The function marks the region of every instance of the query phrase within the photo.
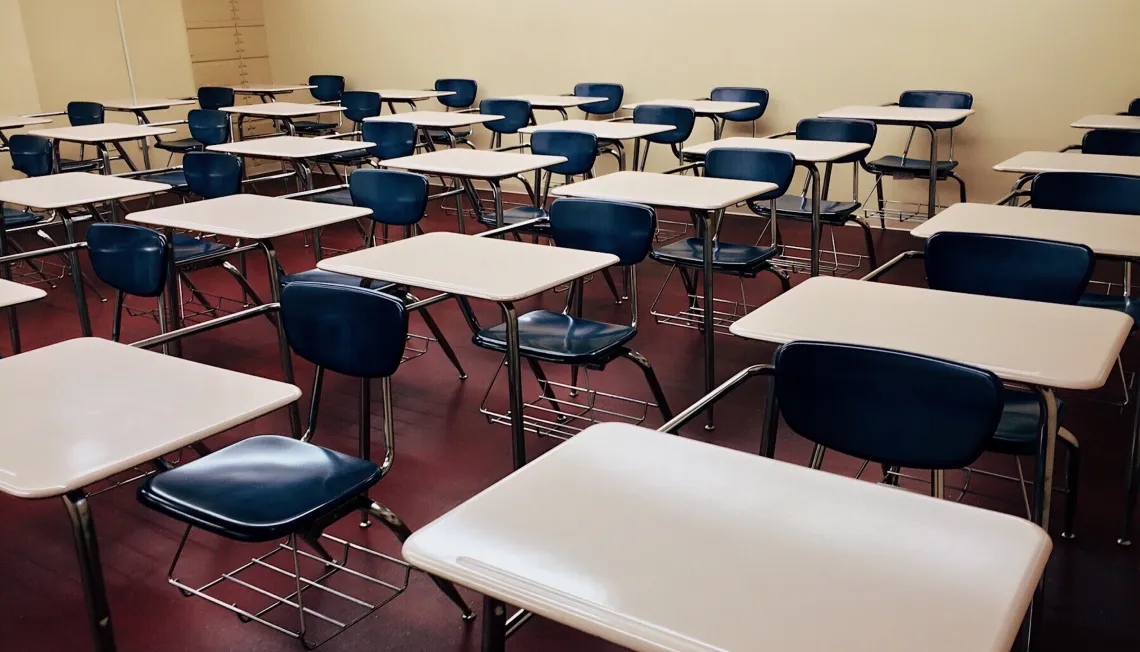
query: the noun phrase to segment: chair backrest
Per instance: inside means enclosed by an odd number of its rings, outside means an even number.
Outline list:
[[[36,177],[50,174],[53,169],[53,161],[51,141],[42,137],[25,134],[16,134],[9,138],[10,149],[9,151],[14,169],[30,177]]]
[[[696,115],[692,109],[685,107],[643,104],[635,107],[633,114],[633,122],[643,124],[657,124],[673,126],[675,130],[647,136],[646,140],[653,143],[666,144],[675,144],[684,142],[691,136],[695,123]]]
[[[1038,239],[960,232],[940,232],[929,238],[925,244],[925,266],[928,285],[931,289],[955,292],[1061,304],[1076,304],[1088,285],[1095,265],[1095,253],[1085,245]]]
[[[775,390],[780,412],[791,430],[811,441],[838,452],[873,462],[918,469],[954,469],[970,465],[981,455],[999,423],[1004,404],[1002,382],[994,373],[943,360],[896,351],[842,344],[801,341],[782,346],[775,355]]]
[[[225,143],[230,140],[231,124],[229,114],[218,110],[195,109],[188,112],[187,118],[190,133],[192,137],[207,146]]]
[[[738,148],[716,148],[710,149],[705,158],[705,174],[709,177],[773,183],[777,185],[777,189],[753,199],[761,200],[775,198],[785,195],[793,179],[795,170],[795,157],[790,153],[781,151]]]
[[[552,238],[559,247],[613,254],[618,257],[620,265],[634,265],[645,259],[651,247],[656,226],[656,214],[652,208],[638,204],[590,199],[570,198],[559,198],[550,207],[550,225]]]
[[[197,195],[209,199],[240,194],[243,175],[243,164],[241,158],[230,154],[217,152],[188,152],[183,159],[183,170],[189,191]]]
[[[436,80],[433,88],[437,91],[451,91],[453,95],[439,97],[438,101],[446,107],[458,109],[470,108],[474,103],[478,89],[476,80],[466,79],[445,78]]]
[[[73,101],[68,103],[66,111],[70,126],[83,126],[103,123],[105,116],[105,110],[103,105],[95,102],[79,101]]]
[[[345,107],[343,114],[346,118],[354,123],[362,123],[365,118],[379,116],[381,111],[381,98],[378,93],[365,91],[345,91],[341,99],[341,105]]]
[[[384,121],[363,122],[362,131],[363,141],[376,143],[373,147],[367,149],[369,153],[381,160],[410,156],[415,153],[417,134],[417,128],[415,124],[408,122]]]
[[[483,114],[500,115],[504,117],[490,122],[483,123],[485,127],[494,132],[502,134],[513,134],[529,124],[531,116],[531,104],[524,100],[500,98],[483,99],[479,105],[479,112]]]
[[[899,107],[920,108],[972,109],[973,95],[965,92],[929,90],[906,90],[899,97]]]
[[[587,114],[600,115],[607,115],[616,113],[621,106],[624,96],[624,86],[616,83],[587,83],[577,83],[572,91],[575,96],[588,97],[605,97],[606,101],[584,104],[579,107]]]
[[[1136,98],[1130,102],[1127,112],[1128,115],[1136,116],[1140,116],[1140,98]]]
[[[221,108],[234,106],[235,102],[235,94],[234,89],[230,87],[212,86],[205,86],[198,89],[197,94],[200,108],[204,110],[217,110]]]
[[[144,297],[157,297],[164,291],[168,269],[167,238],[160,232],[137,225],[102,223],[94,223],[89,226],[86,235],[90,264],[95,274],[108,285],[125,294]]]
[[[1100,129],[1088,131],[1082,139],[1081,152],[1087,154],[1095,154],[1119,156],[1140,156],[1140,131],[1116,130]]]
[[[800,121],[796,128],[796,138],[800,140],[830,141],[839,142],[864,143],[873,146],[877,135],[877,125],[873,122],[861,120],[833,119],[823,118],[808,118]],[[870,151],[869,147],[868,149],[836,160],[835,163],[853,163],[865,159]]]
[[[749,122],[759,119],[765,112],[769,102],[770,94],[768,90],[763,88],[743,87],[717,87],[712,90],[709,97],[715,101],[754,102],[760,106],[727,113],[722,116],[725,120],[740,122]]]
[[[1140,215],[1140,177],[1120,175],[1071,172],[1046,172],[1037,175],[1033,180],[1030,195],[1030,202],[1033,207],[1047,209]]]
[[[337,75],[311,75],[308,79],[308,84],[315,87],[310,89],[310,93],[317,101],[324,102],[340,101],[345,89],[345,77]]]
[[[546,168],[553,173],[573,176],[585,174],[593,169],[597,157],[598,141],[594,134],[582,132],[551,130],[542,130],[531,134],[531,150],[534,154],[543,155],[562,156],[568,158],[567,162]]]
[[[382,224],[397,225],[408,225],[418,223],[424,216],[428,202],[429,186],[427,178],[421,175],[408,172],[392,170],[358,169],[349,176],[349,190],[354,205],[372,209],[371,219]]]
[[[338,373],[361,378],[378,378],[391,376],[399,367],[407,335],[408,319],[404,304],[394,296],[369,289],[343,285],[298,281],[286,285],[281,294],[281,317],[288,344],[299,356],[312,363]]]

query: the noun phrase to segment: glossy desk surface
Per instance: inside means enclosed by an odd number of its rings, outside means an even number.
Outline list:
[[[43,289],[3,279],[0,279],[0,307],[6,307],[29,302],[45,297],[47,293]]]
[[[870,149],[870,146],[864,143],[767,138],[730,137],[684,148],[683,153],[703,156],[713,149],[734,148],[770,150],[787,152],[793,154],[797,161],[810,162],[827,162],[834,161],[853,154]]]
[[[311,104],[284,102],[267,102],[263,103],[243,104],[219,108],[224,112],[244,114],[261,117],[291,118],[322,114],[339,113],[345,110],[343,106],[335,105]]]
[[[819,117],[828,118],[866,120],[882,124],[943,126],[964,120],[976,112],[971,109],[956,109],[861,105],[844,107],[820,113]]]
[[[370,215],[371,209],[294,199],[288,199],[250,194],[239,194],[219,198],[197,201],[131,213],[126,216],[128,221],[155,226],[211,233],[247,240],[265,240],[300,232]]]
[[[1084,172],[1118,174],[1134,176],[1140,176],[1140,157],[1085,154],[1077,152],[1026,151],[994,166],[994,170],[1001,172],[1011,172],[1027,174],[1035,174],[1043,172]]]
[[[526,94],[510,96],[506,99],[513,99],[524,100],[531,104],[532,108],[543,109],[570,108],[593,103],[606,101],[608,98],[601,97],[566,95],[557,95]]]
[[[380,94],[382,101],[399,101],[403,102],[423,100],[454,95],[454,91],[421,90],[409,89],[398,89],[387,88],[372,91]]]
[[[65,208],[169,190],[171,186],[161,183],[82,172],[69,172],[0,182],[0,202],[33,207],[47,210]]]
[[[532,134],[538,131],[570,131],[591,133],[601,140],[624,140],[644,137],[649,135],[671,131],[676,128],[671,125],[664,125],[641,123],[575,119],[549,123],[521,128],[519,133]]]
[[[381,121],[408,122],[423,128],[438,128],[445,129],[465,127],[501,119],[505,116],[490,114],[437,111],[412,111],[395,114],[388,114],[367,118],[364,122]]]
[[[309,138],[294,136],[277,136],[268,138],[260,138],[209,146],[208,150],[244,156],[281,159],[310,159],[340,153],[359,150],[374,146],[373,142],[337,139]]]
[[[566,157],[538,155],[514,152],[502,152],[461,148],[450,148],[381,161],[380,165],[384,167],[405,170],[419,173],[480,179],[502,179],[567,161]]]
[[[15,129],[30,125],[47,124],[52,122],[51,118],[43,117],[34,117],[20,116],[0,115],[0,130],[5,129]]]
[[[88,143],[102,143],[135,140],[151,137],[173,134],[177,130],[165,127],[156,127],[108,122],[106,123],[69,127],[64,127],[30,130],[29,134],[46,138],[71,142]]]
[[[135,111],[158,110],[170,108],[176,106],[186,106],[196,104],[196,100],[186,99],[146,98],[125,98],[101,102],[106,110],[125,111]]]
[[[561,186],[551,191],[554,195],[630,202],[662,207],[701,210],[719,210],[776,189],[776,185],[770,183],[644,172],[625,171],[604,175],[587,180]]]
[[[1102,115],[1090,115],[1082,118],[1072,124],[1072,127],[1080,129],[1135,130],[1140,131],[1140,116]]]
[[[697,115],[708,116],[721,115],[747,109],[756,108],[760,104],[753,102],[698,100],[674,99],[659,99],[655,100],[639,102],[623,105],[622,109],[632,110],[641,105],[661,105],[686,107],[692,109]]]

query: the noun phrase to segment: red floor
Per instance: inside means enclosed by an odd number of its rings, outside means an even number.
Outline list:
[[[394,469],[373,493],[415,528],[428,522],[510,472],[509,437],[505,427],[487,425],[477,408],[500,357],[469,345],[469,332],[453,302],[431,308],[470,374],[462,382],[438,348],[404,366],[394,378],[398,449]],[[1140,608],[1140,554],[1116,545],[1131,415],[1105,404],[1075,400],[1066,425],[1081,439],[1084,456],[1077,540],[1057,540],[1049,570],[1046,615],[1037,642],[1039,651],[1140,649],[1140,630],[1133,625]],[[182,597],[164,578],[181,532],[176,524],[139,506],[129,486],[92,499],[120,651],[260,652],[301,649],[297,642],[255,624],[242,625],[234,616],[204,601]],[[65,513],[57,501],[32,502],[0,497],[0,652],[90,650],[90,643],[71,536]],[[406,594],[323,647],[330,652],[387,650],[445,652],[478,649],[479,627],[461,622],[457,612],[423,576],[416,573]],[[702,395],[702,348],[697,333],[653,324],[648,306],[665,273],[662,266],[648,261],[640,266],[641,330],[633,345],[652,361],[675,411]],[[261,319],[201,335],[184,345],[189,359],[279,379],[273,330]],[[723,402],[714,434],[690,425],[683,435],[742,450],[757,449],[764,389],[760,382]],[[79,335],[71,291],[63,284],[45,300],[20,309],[22,333],[27,350]],[[356,450],[354,381],[330,375],[316,442],[348,452]],[[198,534],[190,540],[180,571],[188,580],[208,578],[237,566],[260,548]],[[583,634],[536,619],[510,641],[511,650],[588,651],[617,649]],[[722,336],[717,342],[718,379],[723,380],[742,367],[770,359],[772,346]],[[602,387],[648,397],[640,372],[626,361],[591,376]],[[628,305],[614,306],[603,283],[588,284],[586,314],[612,320],[628,320]],[[361,532],[349,518],[334,531],[391,553],[399,550],[390,534],[380,526]],[[257,433],[288,432],[283,411],[215,438],[215,446]],[[311,267],[312,255],[296,236],[278,244],[288,270]],[[902,232],[878,234],[880,261],[919,244]],[[808,449],[802,440],[783,432],[777,457],[804,464]],[[776,280],[766,275],[746,282],[752,302],[761,303],[778,292]],[[193,277],[210,290],[235,295],[231,281],[206,270]],[[128,318],[123,339],[134,340],[156,332],[155,324],[143,318]],[[110,303],[91,303],[97,335],[110,335]],[[433,209],[426,230],[455,230],[455,218]],[[724,234],[730,239],[755,238],[745,220],[732,219]],[[298,361],[298,382],[306,392],[301,408],[307,412],[312,367]],[[354,231],[342,228],[327,231],[325,246],[353,242]],[[856,229],[841,229],[840,244],[857,251],[863,241]],[[374,392],[374,448],[381,446],[381,407],[378,391]],[[833,456],[825,467],[830,471],[853,474],[858,464]],[[261,259],[249,259],[253,286],[266,287]],[[970,497],[968,501],[1016,513],[1017,504]],[[524,306],[558,307],[564,296],[549,294]],[[983,486],[1017,501],[1015,486],[990,482]],[[531,438],[528,442],[532,458],[555,443]],[[803,225],[783,225],[790,241],[804,239]],[[895,282],[920,279],[919,267],[906,268]],[[475,304],[485,323],[497,317],[494,307]],[[992,468],[1013,470],[1009,459],[988,460]],[[891,578],[886,577],[867,591],[890,591]],[[481,608],[480,596],[464,591],[472,607]],[[492,398],[506,402],[505,387],[499,386]],[[660,425],[660,416],[651,412],[645,425]],[[736,287],[727,279],[718,285],[726,294]],[[412,331],[425,332],[422,322],[413,316]],[[717,596],[710,595],[704,608],[716,609]],[[681,284],[674,278],[670,296],[676,298]]]

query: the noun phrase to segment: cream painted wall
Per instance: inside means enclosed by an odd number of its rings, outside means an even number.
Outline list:
[[[274,81],[296,81],[316,72],[345,74],[352,89],[387,86],[429,87],[438,76],[469,76],[480,81],[480,98],[517,93],[565,93],[578,81],[616,81],[625,84],[628,100],[703,96],[716,85],[764,86],[772,91],[772,103],[760,126],[765,133],[791,129],[797,120],[842,105],[891,102],[906,88],[942,88],[973,92],[977,114],[957,133],[955,150],[975,200],[990,201],[1000,197],[1014,179],[990,170],[993,164],[1025,149],[1056,149],[1079,139],[1067,125],[1083,114],[1120,111],[1140,90],[1135,62],[1140,61],[1140,3],[1135,0],[960,0],[950,4],[909,0],[812,0],[759,2],[755,0],[576,0],[570,4],[528,0],[338,0],[334,2],[275,0],[264,4]],[[905,129],[883,128],[875,153],[901,150]],[[690,143],[711,139],[711,130],[703,120]],[[649,165],[660,170],[670,162],[660,150]],[[836,177],[836,194],[849,192],[849,181]],[[921,194],[921,182],[903,184]]]
[[[19,115],[40,112],[40,105],[36,82],[23,29],[22,16],[18,0],[0,0],[0,61],[3,61],[3,84],[4,92],[0,94],[0,114],[15,114]],[[0,160],[0,179],[11,178],[10,158],[3,156]]]

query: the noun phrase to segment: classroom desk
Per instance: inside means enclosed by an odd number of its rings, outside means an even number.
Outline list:
[[[286,94],[290,94],[296,91],[308,90],[316,87],[308,84],[292,85],[287,84],[281,85],[267,84],[269,85],[258,85],[236,86],[231,87],[235,94],[242,95],[256,95],[261,99],[263,103],[276,102],[277,95]]]
[[[704,157],[710,150],[718,148],[738,148],[782,151],[790,153],[796,158],[796,163],[807,169],[811,180],[812,195],[811,200],[811,222],[810,271],[811,276],[819,276],[821,225],[820,215],[822,196],[822,190],[818,163],[831,163],[844,157],[869,149],[869,145],[860,143],[763,138],[734,137],[688,147],[682,150],[686,155]]]
[[[646,204],[652,206],[688,210],[695,220],[699,219],[703,225],[704,250],[703,285],[703,326],[705,343],[705,394],[715,389],[713,290],[713,233],[727,208],[776,189],[776,185],[771,183],[654,173],[627,171],[611,174],[559,187],[551,191],[554,195]],[[706,430],[711,430],[714,425],[714,412],[711,406],[707,412]]]
[[[83,207],[87,209],[92,217],[100,215],[95,204],[103,202],[112,202],[112,221],[115,215],[113,203],[125,198],[170,190],[170,185],[140,180],[79,172],[74,172],[11,180],[0,182],[0,211],[5,203],[51,211],[58,214],[63,225],[68,244],[76,243],[74,218],[68,209]],[[69,254],[70,271],[73,279],[82,331],[85,336],[91,336],[91,327],[86,302],[78,253],[72,250]],[[6,229],[0,219],[0,256],[8,251]],[[10,278],[10,266],[4,264],[2,272],[5,278]]]
[[[17,116],[0,115],[0,148],[6,148],[10,145],[7,136],[3,133],[4,130],[17,129],[27,126],[33,125],[46,124],[52,122],[51,118],[41,117]]]
[[[268,103],[241,105],[222,107],[221,111],[238,115],[236,132],[239,140],[243,139],[243,121],[248,117],[271,119],[276,123],[280,122],[284,125],[289,136],[296,136],[293,120],[303,117],[317,116],[334,113],[339,114],[345,110],[343,106],[337,105],[291,103],[274,101]],[[335,126],[330,123],[330,127]]]
[[[422,174],[456,178],[462,185],[478,214],[482,213],[481,204],[471,180],[487,181],[492,190],[496,223],[501,228],[504,224],[501,180],[568,161],[565,157],[505,152],[453,148],[380,161],[382,167],[404,170]],[[462,214],[459,221],[462,226]]]
[[[734,112],[758,107],[759,103],[751,102],[703,100],[665,99],[633,103],[621,106],[626,110],[633,110],[640,105],[659,105],[684,107],[692,109],[697,117],[709,118],[712,122],[714,129],[714,140],[719,140],[723,132],[724,124],[723,115]]]
[[[606,101],[607,98],[601,97],[566,95],[555,95],[526,94],[509,96],[505,99],[522,100],[528,102],[532,109],[532,121],[534,120],[533,111],[538,110],[550,110],[557,111],[564,120],[568,119],[567,108],[575,108],[587,104]]]
[[[506,327],[508,378],[510,402],[513,468],[517,469],[526,464],[518,325],[515,303],[576,279],[617,264],[619,260],[615,255],[446,232],[433,232],[321,260],[318,269],[369,279],[422,288],[444,293],[419,303],[428,305],[454,294],[459,299],[470,326],[477,332],[480,328],[467,302],[468,297],[497,303],[502,310]]]
[[[302,395],[298,387],[138,349],[97,338],[82,338],[62,342],[0,360],[0,405],[8,425],[0,435],[0,492],[24,499],[61,498],[70,516],[95,652],[113,652],[116,648],[92,512],[85,487],[142,464],[149,464],[170,453],[295,402]],[[59,409],[59,396],[67,396],[68,409]]]
[[[30,286],[0,278],[0,308],[8,308],[8,316],[10,336],[13,354],[21,353],[21,347],[18,323],[15,306],[37,300],[46,296],[46,291],[40,288]]]
[[[1140,116],[1104,115],[1090,115],[1082,118],[1072,124],[1072,128],[1084,129],[1131,130],[1140,131]]]
[[[403,546],[403,556],[416,567],[485,594],[483,651],[503,652],[508,631],[504,602],[638,652],[815,652],[842,650],[849,652],[1009,652],[1053,545],[1041,527],[1015,517],[903,491],[624,424],[596,424],[414,533]]]
[[[146,125],[151,123],[146,115],[146,111],[165,110],[177,106],[186,106],[195,104],[195,100],[189,99],[135,98],[135,99],[128,98],[102,102],[105,109],[109,111],[128,112],[134,115],[139,125]],[[149,146],[145,138],[142,142],[142,150],[144,165],[144,169],[151,169]]]
[[[31,130],[30,134],[52,140],[54,165],[58,171],[60,163],[60,142],[71,142],[95,146],[102,160],[102,174],[111,175],[110,159],[106,144],[111,144],[132,171],[139,170],[122,146],[121,142],[135,140],[145,141],[149,137],[173,134],[175,130],[170,128],[123,124],[119,123],[102,123],[90,125]]]
[[[454,91],[421,90],[409,89],[379,89],[374,91],[380,95],[382,101],[387,103],[392,114],[396,113],[393,103],[400,103],[409,105],[413,111],[417,110],[416,102],[431,99],[454,95]]]
[[[451,141],[453,148],[455,144],[452,133],[455,129],[468,128],[476,125],[501,119],[505,116],[470,112],[419,111],[409,113],[395,114],[366,118],[364,122],[383,121],[407,122],[415,125],[424,138],[424,145],[430,152],[436,149],[429,132],[434,131],[446,133]]]
[[[298,175],[304,190],[313,190],[310,161],[316,159],[338,153],[361,150],[376,145],[371,142],[365,141],[319,138],[307,138],[290,135],[239,141],[208,146],[207,150],[232,154],[244,157],[257,158],[285,161],[291,164]],[[281,106],[282,103],[267,106]]]
[[[1140,157],[1085,154],[1076,152],[1034,151],[1026,151],[994,166],[994,171],[1018,173],[1025,175],[1034,175],[1044,172],[1076,172],[1118,174],[1133,176],[1140,176]]]
[[[870,121],[880,125],[897,126],[906,126],[925,129],[930,135],[928,198],[928,218],[933,217],[936,211],[938,147],[937,130],[954,127],[962,122],[975,112],[971,109],[958,109],[903,107],[895,105],[886,106],[849,106],[821,113],[817,117]]]
[[[637,168],[640,157],[641,139],[651,135],[667,132],[676,129],[672,125],[579,119],[525,127],[520,129],[520,133],[531,135],[535,132],[553,130],[591,133],[597,137],[600,145],[613,144],[617,151],[617,156],[620,172],[626,169],[625,149],[622,140],[634,140],[634,168]]]
[[[1047,427],[1036,462],[1034,520],[1048,528],[1055,441],[1058,428],[1055,389],[1090,390],[1103,386],[1133,325],[1130,316],[1110,310],[1009,299],[830,277],[811,278],[734,323],[729,330],[742,337],[780,344],[798,340],[816,340],[886,348],[951,360],[992,371],[1004,380],[1033,387],[1047,407]],[[766,441],[762,449],[770,455],[774,441]]]

